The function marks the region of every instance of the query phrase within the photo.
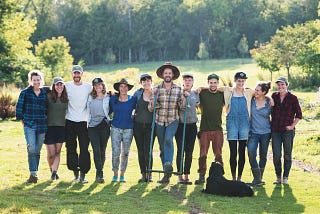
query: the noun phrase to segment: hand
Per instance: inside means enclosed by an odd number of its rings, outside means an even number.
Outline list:
[[[294,129],[294,126],[290,125],[292,126],[286,126],[286,130],[289,131]]]
[[[152,91],[155,97],[157,95],[158,89],[159,88],[153,88]]]
[[[201,87],[200,87],[195,90],[197,94],[201,94],[199,93],[201,92],[203,88]]]
[[[190,93],[188,91],[184,91],[183,95],[186,97],[190,96]]]

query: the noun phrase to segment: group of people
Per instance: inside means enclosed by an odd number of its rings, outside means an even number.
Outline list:
[[[211,143],[215,161],[223,165],[222,151],[224,139],[222,124],[222,111],[226,108],[226,128],[230,151],[230,164],[232,179],[241,181],[245,160],[245,152],[246,146],[253,177],[252,185],[263,185],[262,177],[264,172],[270,139],[272,139],[273,160],[276,174],[276,184],[282,183],[287,184],[292,160],[292,148],[296,125],[302,117],[301,109],[297,97],[288,91],[288,80],[281,76],[276,82],[278,91],[273,93],[271,97],[267,95],[271,86],[269,82],[259,82],[254,90],[245,88],[247,76],[244,72],[237,72],[234,77],[234,87],[219,86],[220,76],[211,73],[207,78],[207,86],[193,90],[194,76],[190,73],[183,74],[183,87],[172,82],[180,76],[180,70],[169,62],[157,68],[156,75],[164,81],[153,87],[152,76],[148,74],[141,74],[140,79],[141,87],[131,97],[128,93],[133,87],[125,78],[113,84],[115,93],[108,92],[104,80],[98,77],[92,80],[92,85],[81,80],[83,69],[79,64],[72,67],[72,75],[73,81],[65,82],[59,77],[54,78],[51,88],[46,90],[42,85],[43,81],[42,73],[36,70],[30,71],[28,77],[30,84],[27,88],[21,91],[16,108],[16,119],[22,121],[27,147],[30,176],[26,183],[37,183],[38,179],[37,174],[42,144],[47,144],[47,159],[51,172],[51,180],[59,179],[58,172],[62,144],[66,141],[67,168],[74,173],[74,180],[87,184],[86,175],[91,167],[89,147],[90,141],[93,152],[93,158],[96,170],[96,182],[103,183],[105,178],[103,173],[108,139],[111,135],[113,181],[126,182],[125,175],[131,143],[134,137],[136,143],[141,177],[138,182],[152,182],[153,162],[152,151],[155,138],[158,139],[163,176],[158,182],[168,184],[173,173],[174,137],[177,145],[176,164],[179,184],[192,184],[189,178],[195,141],[199,137],[200,155],[198,161],[199,178],[195,180],[195,184],[204,184],[207,167],[207,154]],[[197,127],[197,108],[201,110],[200,130]],[[284,151],[283,171],[281,161],[282,147]],[[260,159],[258,164],[257,157],[258,146]],[[79,145],[79,155],[77,150]]]

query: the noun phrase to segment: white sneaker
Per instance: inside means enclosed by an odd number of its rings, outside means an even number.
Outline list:
[[[283,184],[288,184],[288,177],[283,177],[282,185]]]

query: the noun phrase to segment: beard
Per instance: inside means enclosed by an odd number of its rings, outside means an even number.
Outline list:
[[[172,80],[172,78],[168,76],[164,78],[164,80],[166,83],[170,83]]]
[[[73,77],[74,82],[80,82],[81,81],[81,77]]]

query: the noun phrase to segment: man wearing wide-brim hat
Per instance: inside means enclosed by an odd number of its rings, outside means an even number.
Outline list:
[[[156,72],[159,78],[163,79],[162,83],[154,88],[154,92],[152,96],[148,107],[150,111],[153,111],[155,104],[155,128],[160,148],[160,155],[163,167],[165,174],[162,179],[157,182],[162,183],[169,183],[170,179],[173,169],[172,165],[174,149],[173,144],[173,138],[175,134],[178,127],[179,119],[179,115],[178,113],[179,109],[183,108],[185,104],[185,98],[180,87],[172,82],[179,77],[180,73],[179,69],[171,63],[168,62],[158,68]]]

